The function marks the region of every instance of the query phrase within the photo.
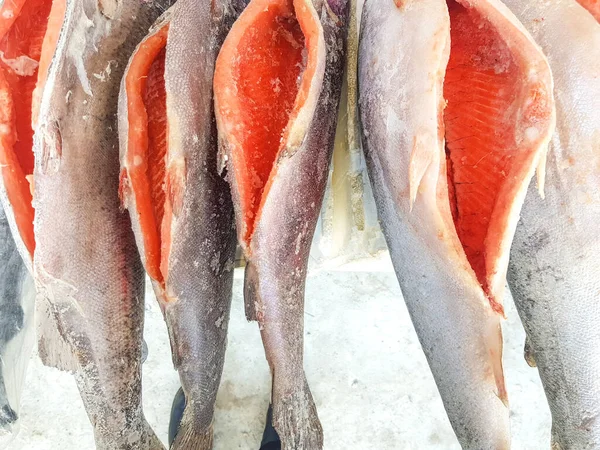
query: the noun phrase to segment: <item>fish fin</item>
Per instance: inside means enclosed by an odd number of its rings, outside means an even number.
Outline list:
[[[173,308],[177,306],[173,303],[169,303],[162,301],[160,303],[163,310],[163,315],[167,323],[167,328],[168,332],[173,364],[175,370],[179,370],[181,363],[181,356],[178,350],[177,342],[183,342],[183,340],[180,340],[177,334],[178,327],[174,326],[171,326],[172,320],[171,312]]]
[[[185,189],[186,191],[187,173],[187,161],[183,158],[179,158],[169,163],[166,176],[166,193],[172,208],[172,212],[175,217],[179,216],[183,208]]]
[[[538,193],[543,200],[545,197],[544,189],[545,185],[546,163],[547,159],[547,151],[543,151],[540,156],[540,158],[536,170],[536,174]]]
[[[320,450],[323,448],[323,431],[317,413],[313,398],[305,378],[303,388],[294,390],[290,393],[280,396],[275,385],[273,391],[274,396],[273,401],[273,425],[275,429],[280,437],[282,444],[282,448],[290,448]]]
[[[213,447],[213,422],[203,431],[199,430],[191,413],[190,408],[186,408],[185,410],[174,441],[169,449],[174,450],[185,450],[189,449],[200,450],[211,450]]]
[[[409,164],[409,182],[410,206],[411,212],[424,176],[427,170],[436,157],[437,145],[435,139],[426,133],[417,133],[414,138],[413,148],[411,154]]]
[[[38,337],[38,354],[44,365],[68,372],[76,372],[79,368],[79,363],[69,342],[66,341],[61,332],[51,304],[46,299],[42,298],[36,302],[37,329]]]
[[[537,364],[534,357],[531,342],[528,336],[527,335],[525,339],[524,350],[524,358],[528,365],[533,368],[537,367]]]
[[[503,341],[501,325],[496,315],[492,320],[487,338],[487,342],[488,346],[492,371],[495,381],[497,391],[496,394],[506,407],[508,407],[508,397],[505,383],[502,359],[503,347]]]
[[[245,268],[244,283],[244,298],[246,319],[249,321],[257,321],[256,304],[259,277],[254,264],[248,262]]]

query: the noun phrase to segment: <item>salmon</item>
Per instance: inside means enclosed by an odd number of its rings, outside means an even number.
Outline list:
[[[162,445],[144,419],[141,397],[141,366],[144,307],[144,275],[128,216],[121,208],[119,197],[119,153],[117,127],[117,109],[119,85],[129,58],[154,21],[169,6],[168,2],[111,1],[67,1],[60,34],[47,40],[56,42],[54,56],[50,58],[39,107],[33,147],[35,156],[34,177],[35,236],[34,273],[38,294],[39,352],[45,364],[73,372],[94,432],[96,447],[100,449],[163,449]]]
[[[233,26],[225,41],[217,59],[214,83],[216,119],[221,147],[221,162],[226,166],[234,203],[238,239],[247,261],[244,285],[247,317],[258,321],[272,375],[273,424],[281,439],[283,449],[321,449],[323,444],[322,429],[303,368],[303,313],[306,272],[310,246],[324,193],[335,135],[336,117],[343,74],[345,43],[349,9],[347,0],[252,0]]]
[[[33,310],[35,295],[33,280],[14,242],[7,219],[2,208],[0,206],[0,359],[2,363],[0,370],[0,445],[4,446],[12,437],[18,425],[18,413],[20,392],[25,380],[25,373],[30,356],[33,340]]]
[[[363,144],[379,217],[403,295],[457,439],[464,449],[507,449],[510,445],[508,402],[503,373],[501,321],[504,314],[503,297],[510,246],[527,189],[537,167],[542,177],[545,157],[555,120],[552,77],[546,59],[525,29],[503,4],[495,0],[386,0],[364,3],[359,50],[359,104],[363,135]]]
[[[179,0],[157,23],[133,54],[122,82],[119,109],[121,152],[121,189],[123,201],[130,213],[140,253],[165,317],[170,337],[174,364],[179,373],[187,405],[172,449],[212,449],[214,408],[224,362],[231,298],[236,245],[233,207],[229,186],[217,169],[218,140],[214,114],[212,81],[217,54],[229,28],[244,6],[244,0]]]
[[[575,0],[527,1],[507,0],[507,4],[531,33],[547,55],[555,80],[557,127],[551,141],[548,159],[544,198],[530,193],[526,199],[515,236],[508,274],[508,282],[529,341],[529,351],[538,369],[551,411],[553,449],[600,449],[600,364],[600,313],[598,301],[600,297],[600,238],[596,230],[600,221],[600,101],[600,25]]]

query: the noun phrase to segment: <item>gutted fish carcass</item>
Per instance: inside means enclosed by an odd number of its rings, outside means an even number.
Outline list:
[[[332,150],[343,71],[346,33],[349,9],[346,0],[252,0],[231,29],[217,60],[214,83],[216,118],[223,152],[222,157],[231,184],[235,210],[238,238],[246,257],[245,296],[247,317],[258,320],[272,375],[273,423],[281,438],[284,449],[321,449],[323,440],[322,430],[303,368],[303,332],[304,290],[309,251],[327,180]]]
[[[33,225],[34,213],[32,201],[34,158],[32,147],[33,143],[34,125],[37,119],[39,101],[45,82],[48,67],[53,55],[57,37],[63,20],[65,4],[63,0],[15,0],[2,2],[0,10],[0,196],[18,248],[30,270],[35,244]]]
[[[157,23],[135,51],[123,78],[120,101],[121,171],[121,194],[131,216],[139,250],[167,322],[175,366],[178,370],[187,405],[172,449],[212,449],[214,408],[224,362],[231,297],[236,242],[233,207],[228,184],[219,173],[217,163],[218,143],[213,100],[213,73],[218,52],[228,30],[245,5],[242,0],[179,0]]]
[[[527,188],[537,167],[542,176],[545,156],[555,120],[551,76],[547,61],[526,30],[501,2],[493,0],[395,0],[364,3],[359,52],[359,104],[363,130],[363,143],[380,219],[405,301],[456,435],[464,449],[502,449],[510,447],[509,419],[502,363],[502,301],[510,246]]]

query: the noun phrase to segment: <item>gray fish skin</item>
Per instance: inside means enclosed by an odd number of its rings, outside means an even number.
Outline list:
[[[513,245],[508,275],[509,285],[530,343],[530,351],[538,368],[552,414],[552,438],[555,449],[600,449],[600,277],[600,236],[597,231],[600,215],[600,26],[589,13],[574,0],[504,0],[507,5],[529,30],[548,58],[554,76],[557,113],[557,129],[552,139],[546,167],[545,198],[539,196],[532,185],[522,210]]]
[[[245,0],[179,0],[173,8],[173,16],[169,32],[166,56],[165,77],[169,131],[169,164],[185,160],[186,174],[185,191],[182,210],[172,223],[172,243],[166,289],[170,297],[174,295],[175,301],[165,306],[165,315],[171,339],[174,360],[186,398],[186,406],[177,436],[171,449],[212,450],[214,407],[224,364],[231,299],[236,242],[233,205],[228,184],[218,171],[217,163],[218,143],[213,100],[213,78],[215,62],[221,45],[231,25],[245,6]]]
[[[164,75],[167,98],[168,144],[167,167],[185,167],[185,178],[178,192],[182,193],[181,208],[174,212],[171,227],[171,243],[165,289],[158,283],[153,284],[165,316],[170,337],[174,364],[178,371],[186,399],[184,414],[172,449],[212,449],[214,407],[224,364],[231,299],[236,241],[233,206],[229,186],[218,171],[217,162],[218,143],[213,101],[213,77],[215,61],[222,42],[231,25],[245,5],[244,0],[179,0],[159,21],[155,29],[169,23]],[[127,141],[127,109],[126,93],[122,85],[120,107],[120,131],[122,143],[122,164],[126,161],[123,155]],[[135,199],[128,194],[124,200],[130,211],[139,248],[143,255],[143,238],[135,207]]]
[[[244,286],[247,317],[258,321],[265,350],[273,378],[272,390],[273,424],[279,435],[284,450],[317,450],[323,447],[323,432],[303,368],[303,326],[305,282],[310,247],[324,194],[335,135],[336,119],[343,76],[349,9],[347,0],[314,0],[313,4],[322,26],[326,50],[325,71],[314,114],[304,126],[304,138],[298,147],[284,147],[276,163],[277,170],[248,248],[244,249],[247,260]],[[230,168],[228,175],[231,183],[236,215],[239,240],[243,242],[244,218],[239,202],[237,183],[234,170]],[[227,141],[227,134],[219,120],[219,106],[217,102],[217,120],[221,140],[231,162],[231,147]]]
[[[22,363],[23,358],[28,359],[30,347],[19,347],[20,354],[8,353],[7,345],[20,334],[27,333],[25,326],[31,324],[32,320],[26,320],[25,311],[32,311],[32,306],[36,295],[32,287],[32,279],[18,251],[12,236],[8,221],[2,208],[0,206],[0,359],[2,363],[0,369],[0,435],[11,432],[18,421],[18,405],[11,405],[6,391],[16,384],[21,385],[25,376],[26,363]]]
[[[117,101],[120,80],[131,53],[155,20],[169,5],[165,2],[70,0],[43,96],[34,144],[36,188],[34,193],[36,245],[34,260],[34,274],[39,294],[40,355],[45,363],[73,372],[95,435],[96,447],[103,450],[163,449],[143,416],[141,396],[141,356],[144,309],[144,275],[127,214],[121,211],[118,194],[119,174],[117,123]]]

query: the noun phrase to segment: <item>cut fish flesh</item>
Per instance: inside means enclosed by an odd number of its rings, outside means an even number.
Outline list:
[[[596,20],[600,21],[600,0],[578,0],[580,4],[590,11],[590,12],[596,19]]]
[[[46,69],[37,71],[42,58],[46,67],[54,52],[54,44],[51,39],[60,29],[64,13],[64,0],[13,0],[2,3],[0,10],[0,137],[1,197],[18,246],[30,268],[35,245],[33,226],[34,212],[32,201],[34,157],[32,149],[34,132],[32,125],[37,115],[37,109],[33,107],[34,90],[41,95]]]

